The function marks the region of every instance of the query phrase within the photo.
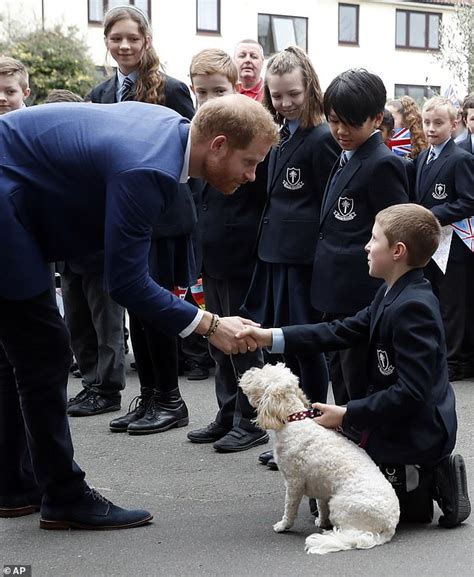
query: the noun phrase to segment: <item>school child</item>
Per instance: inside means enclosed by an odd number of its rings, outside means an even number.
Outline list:
[[[423,274],[423,268],[438,247],[441,231],[440,224],[429,210],[414,204],[398,204],[377,213],[370,240],[365,247],[370,276],[385,280],[370,305],[353,316],[328,323],[272,329],[248,328],[236,335],[241,338],[251,337],[257,345],[271,347],[270,352],[321,351],[349,347],[362,340],[368,344],[368,372],[364,383],[364,394],[358,399],[350,400],[345,407],[318,403],[312,405],[322,413],[316,420],[323,427],[338,429],[360,443],[393,485],[401,504],[401,520],[432,522],[434,498],[443,512],[438,523],[445,527],[453,527],[464,521],[470,514],[465,465],[461,455],[451,455],[456,439],[457,423],[454,393],[448,379],[445,339],[439,304]]]
[[[104,36],[107,49],[118,65],[116,73],[91,91],[91,101],[109,103],[131,100],[164,105],[190,119],[194,114],[194,108],[189,91],[185,84],[161,72],[160,60],[153,47],[151,26],[146,15],[135,6],[121,6],[108,10],[104,19]],[[129,312],[131,338],[140,384],[140,395],[132,403],[127,414],[110,422],[110,429],[115,432],[127,432],[134,435],[158,433],[174,427],[187,425],[189,420],[187,407],[179,392],[177,338],[160,332]],[[195,229],[197,218],[193,199],[188,185],[184,184],[179,186],[181,193],[167,211],[160,225],[155,230],[155,237],[150,250],[150,273],[161,286],[171,289],[175,286],[189,286],[195,282],[198,265],[195,261],[194,250],[190,233]]]
[[[257,169],[257,179],[239,187],[233,195],[225,196],[205,182],[202,186],[202,197],[199,207],[199,228],[203,259],[203,280],[206,304],[209,309],[222,316],[237,315],[247,292],[255,262],[255,251],[258,228],[266,196],[266,163]],[[219,409],[214,421],[206,426],[189,432],[188,439],[195,443],[212,443],[217,452],[238,452],[269,441],[268,434],[252,422],[256,415],[246,396],[238,386],[239,377],[249,368],[263,365],[262,351],[258,350],[247,354],[227,355],[210,345],[211,354],[216,363],[215,390]],[[229,54],[219,49],[203,49],[193,57],[190,67],[191,87],[199,107],[211,99],[236,92],[238,87],[237,69]]]
[[[319,225],[319,216],[324,189],[339,150],[323,118],[322,93],[317,75],[307,55],[300,48],[290,47],[270,57],[266,68],[264,102],[281,126],[280,143],[270,154],[268,177],[268,198],[261,222],[258,246],[258,258],[253,278],[243,309],[254,320],[266,326],[313,322],[318,319],[310,304],[310,289],[312,264]],[[324,356],[285,355],[285,361],[300,378],[302,388],[313,401],[326,400],[328,377]]]
[[[423,129],[420,109],[414,99],[407,95],[405,95],[400,98],[387,101],[386,107],[393,115],[395,123],[394,129],[408,128],[411,144],[411,149],[406,155],[413,160],[419,155],[422,150],[426,149],[428,145]]]
[[[437,96],[427,101],[422,109],[423,125],[430,147],[416,159],[416,176],[415,201],[431,210],[443,226],[454,224],[474,216],[474,156],[457,146],[451,136],[457,121],[457,110],[449,99]],[[446,333],[448,367],[450,380],[462,380],[465,375],[463,341],[473,321],[469,314],[469,302],[472,298],[472,286],[468,286],[469,271],[474,265],[474,256],[471,248],[466,245],[454,229],[452,234],[446,271],[444,273],[432,259],[424,272],[432,284],[434,292],[439,299]]]
[[[390,112],[386,107],[383,112],[383,116],[382,121],[379,128],[382,134],[383,139],[384,143],[388,146],[387,144],[391,137],[394,129],[394,118],[391,112]]]
[[[28,97],[30,93],[28,73],[26,67],[19,61],[13,58],[5,56],[0,56],[0,115],[4,114],[11,111],[19,109],[25,106],[25,101]]]
[[[403,161],[387,148],[378,129],[382,121],[386,97],[386,91],[382,81],[378,76],[363,69],[352,69],[340,74],[331,82],[324,95],[324,110],[332,134],[343,150],[338,162],[334,167],[324,194],[321,212],[319,236],[315,253],[311,291],[311,301],[314,307],[324,315],[324,320],[332,320],[356,313],[360,308],[369,304],[377,291],[380,281],[369,276],[364,247],[378,211],[391,205],[408,201],[408,179]],[[363,383],[367,380],[366,361],[367,352],[365,343],[359,343],[348,349],[328,354],[333,393],[337,404],[345,404],[348,399],[359,398],[364,395]]]
[[[467,132],[464,139],[456,140],[457,144],[468,152],[474,155],[474,92],[465,98],[463,102],[462,113],[462,120],[467,128]]]

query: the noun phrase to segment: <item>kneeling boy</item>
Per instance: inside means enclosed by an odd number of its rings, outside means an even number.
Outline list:
[[[370,306],[351,317],[335,322],[271,329],[248,328],[236,335],[240,338],[248,338],[248,347],[267,346],[273,353],[314,350],[325,351],[343,349],[365,340],[369,345],[367,394],[365,398],[349,401],[346,407],[315,403],[314,407],[323,413],[315,421],[328,428],[340,428],[351,436],[358,432],[361,444],[392,483],[400,500],[402,520],[430,522],[433,514],[433,498],[437,501],[443,513],[438,522],[445,527],[453,527],[464,521],[471,514],[463,456],[450,454],[455,445],[457,426],[454,392],[449,383],[444,330],[438,302],[422,270],[438,246],[440,235],[440,224],[429,210],[415,204],[398,204],[385,209],[377,214],[371,238],[366,247],[370,275],[385,280]]]

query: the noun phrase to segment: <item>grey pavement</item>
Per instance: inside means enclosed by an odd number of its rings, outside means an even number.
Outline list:
[[[123,506],[146,508],[155,515],[154,523],[142,528],[116,531],[45,531],[38,528],[39,514],[16,519],[0,519],[0,566],[16,564],[32,565],[32,577],[182,577],[286,577],[290,575],[336,577],[471,577],[474,573],[473,544],[474,540],[473,517],[457,529],[442,529],[436,525],[406,525],[399,527],[391,543],[370,550],[333,553],[323,556],[304,554],[304,539],[315,530],[306,500],[302,503],[297,521],[291,532],[280,534],[273,533],[272,524],[281,518],[284,500],[284,486],[282,476],[257,463],[258,454],[265,448],[261,446],[239,454],[217,454],[210,445],[195,445],[186,440],[187,431],[212,421],[216,409],[212,378],[202,382],[189,382],[181,378],[182,392],[190,411],[190,426],[143,437],[108,432],[108,421],[120,413],[114,413],[86,418],[70,418],[77,460],[87,473],[87,480],[108,498]],[[455,383],[459,421],[458,450],[465,458],[468,470],[470,495],[474,497],[474,380]],[[139,391],[136,372],[128,371],[127,387],[123,397],[123,410]],[[80,390],[79,379],[70,379],[70,393],[74,394]]]

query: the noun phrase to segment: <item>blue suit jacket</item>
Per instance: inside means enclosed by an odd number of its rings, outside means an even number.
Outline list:
[[[92,253],[105,248],[105,277],[108,290],[116,301],[158,325],[162,330],[178,333],[190,323],[197,313],[195,307],[174,297],[150,278],[148,268],[148,254],[154,226],[162,220],[173,197],[177,192],[189,130],[189,121],[165,107],[134,102],[116,104],[62,104],[40,106],[7,114],[0,119],[0,296],[9,299],[27,299],[47,289],[50,283],[49,263]]]
[[[439,304],[421,270],[416,268],[402,276],[385,296],[386,284],[382,285],[370,306],[353,316],[340,321],[284,328],[285,352],[292,353],[304,350],[326,351],[343,349],[363,340],[368,342],[368,371],[367,398],[349,401],[343,426],[369,431],[366,450],[377,463],[432,464],[451,452],[455,444],[457,425],[454,393],[448,381],[445,339]]]

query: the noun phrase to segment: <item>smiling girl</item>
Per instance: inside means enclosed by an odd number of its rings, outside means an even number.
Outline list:
[[[318,235],[321,201],[330,172],[340,150],[324,121],[322,94],[317,75],[307,55],[298,47],[290,47],[270,58],[266,72],[264,102],[278,123],[282,125],[280,145],[272,150],[269,161],[268,198],[261,223],[258,250],[258,260],[244,308],[251,317],[265,326],[280,326],[311,323],[319,320],[310,302],[310,288],[313,258]],[[326,399],[328,379],[327,370],[323,354],[285,355],[285,362],[300,379],[301,387],[311,400]]]
[[[133,6],[120,6],[107,11],[104,20],[104,39],[107,50],[118,66],[115,74],[92,90],[91,101],[102,103],[113,103],[125,100],[132,100],[167,106],[190,120],[194,114],[194,108],[188,88],[185,84],[165,74],[161,69],[160,60],[152,45],[152,30],[146,14]],[[178,354],[176,337],[160,333],[152,327],[142,322],[138,316],[129,312],[130,322],[130,332],[140,384],[140,395],[127,414],[112,421],[110,427],[112,431],[137,435],[157,433],[188,424],[188,411],[178,388]],[[175,286],[192,286],[196,277],[196,265],[191,234],[196,226],[196,214],[188,184],[181,184],[174,201],[168,209],[163,219],[155,228],[155,236],[150,249],[150,273],[161,286],[171,290]]]

